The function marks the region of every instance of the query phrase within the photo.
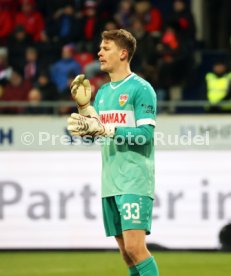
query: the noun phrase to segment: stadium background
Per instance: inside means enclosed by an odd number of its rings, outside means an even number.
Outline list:
[[[161,275],[228,275],[231,267],[229,250],[231,237],[230,228],[231,211],[230,170],[231,137],[230,112],[222,109],[222,102],[214,109],[206,95],[205,76],[217,62],[225,64],[229,70],[230,60],[230,1],[184,1],[185,11],[178,13],[173,9],[176,2],[171,0],[149,1],[151,5],[145,15],[139,12],[141,1],[64,1],[0,0],[0,64],[0,161],[0,264],[0,275],[126,275],[126,270],[120,258],[113,240],[104,237],[100,205],[100,146],[73,141],[66,129],[66,117],[76,108],[70,97],[69,83],[77,73],[83,72],[90,78],[94,94],[107,77],[99,71],[96,57],[101,30],[123,26],[133,32],[138,41],[138,48],[132,64],[133,71],[143,76],[153,84],[159,100],[158,121],[156,133],[156,204],[153,215],[153,230],[147,241],[159,263]],[[35,10],[28,22],[20,12],[22,6]]]

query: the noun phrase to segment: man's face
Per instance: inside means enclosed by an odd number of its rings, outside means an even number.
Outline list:
[[[123,57],[123,53],[121,53],[125,50],[120,49],[115,43],[114,41],[110,40],[102,40],[101,44],[100,45],[100,50],[98,53],[100,64],[101,70],[108,73],[114,72],[119,66],[119,65],[121,62],[121,58]]]
[[[176,0],[173,4],[173,7],[176,12],[180,12],[184,10],[185,8],[185,3],[182,1],[177,0],[177,2]]]
[[[213,70],[216,74],[221,75],[225,73],[227,69],[225,65],[226,64],[218,63],[213,66]]]
[[[72,51],[68,46],[64,46],[62,50],[62,59],[68,59],[72,58]]]

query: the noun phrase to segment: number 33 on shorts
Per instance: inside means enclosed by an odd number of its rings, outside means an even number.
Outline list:
[[[138,203],[124,203],[122,208],[125,210],[126,214],[122,217],[126,220],[132,219],[137,220],[135,219],[140,219],[140,207]]]
[[[116,198],[117,205],[120,213],[122,230],[136,229],[140,229],[145,230],[148,235],[150,232],[151,225],[152,219],[153,199],[147,196],[143,196],[132,194],[126,194],[124,195],[114,197]]]

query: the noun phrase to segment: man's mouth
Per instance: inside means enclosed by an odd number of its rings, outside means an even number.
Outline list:
[[[100,60],[100,63],[101,65],[106,63],[106,61],[104,60]]]

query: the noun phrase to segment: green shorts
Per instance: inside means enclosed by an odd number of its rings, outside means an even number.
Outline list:
[[[143,196],[131,194],[124,194],[110,197],[102,198],[103,217],[106,236],[114,236],[121,235],[123,231],[132,229],[135,230],[141,229],[146,231],[146,234],[150,234],[151,228],[152,219],[153,199],[147,196]]]

